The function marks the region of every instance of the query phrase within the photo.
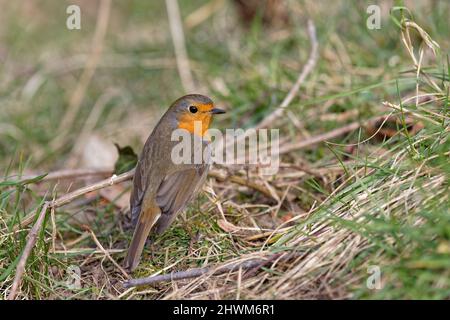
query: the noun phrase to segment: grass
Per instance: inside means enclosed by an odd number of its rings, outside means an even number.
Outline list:
[[[134,277],[225,263],[256,254],[284,251],[298,254],[288,261],[275,261],[253,274],[232,273],[126,290],[121,286],[123,276],[96,246],[86,225],[117,262],[122,260],[133,231],[120,195],[129,193],[128,183],[104,192],[90,194],[48,214],[26,268],[19,299],[168,299],[279,298],[448,299],[450,295],[450,271],[449,124],[449,25],[450,5],[444,1],[395,3],[407,7],[414,20],[440,47],[435,57],[426,44],[419,77],[401,38],[402,30],[398,23],[410,16],[405,9],[390,12],[383,3],[382,30],[366,29],[366,3],[341,1],[332,4],[307,1],[289,1],[289,23],[270,28],[256,18],[247,29],[241,25],[230,2],[226,2],[206,20],[192,28],[185,27],[187,49],[196,83],[221,106],[228,108],[227,116],[214,124],[220,128],[251,127],[280,105],[307,59],[310,46],[305,26],[308,17],[315,21],[320,53],[318,63],[289,107],[289,114],[273,124],[288,141],[304,140],[359,120],[363,121],[377,115],[395,114],[397,121],[388,121],[391,135],[372,134],[367,126],[329,141],[283,155],[281,172],[266,181],[279,192],[290,192],[283,206],[259,193],[228,181],[220,182],[210,179],[204,192],[174,224],[147,249]],[[42,182],[44,172],[97,165],[114,166],[116,143],[139,150],[152,128],[170,102],[184,94],[177,70],[164,3],[135,1],[129,6],[114,2],[101,60],[83,99],[79,115],[62,136],[58,128],[89,55],[98,6],[81,1],[82,31],[68,31],[65,27],[65,3],[29,2],[5,4],[0,16],[0,138],[0,297],[6,298],[11,287],[18,259],[26,243],[29,227],[13,230],[25,215],[52,198],[97,180],[90,178]],[[378,266],[381,273],[381,289],[368,289],[369,267]],[[204,1],[181,2],[181,13],[185,21]],[[73,266],[80,269],[81,287],[70,287]],[[420,33],[410,30],[415,56],[419,58]],[[232,232],[223,229],[223,218],[234,226]],[[268,236],[260,230],[275,230],[279,227],[287,228]],[[247,176],[243,170],[228,168],[233,174]],[[261,178],[251,171],[250,178],[262,184]],[[424,127],[414,133],[409,125]],[[220,208],[213,200],[220,199]],[[24,175],[38,178],[23,179]]]

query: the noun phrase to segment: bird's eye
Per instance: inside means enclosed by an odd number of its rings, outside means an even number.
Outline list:
[[[198,110],[199,109],[195,106],[189,106],[189,111],[192,113],[196,113]]]

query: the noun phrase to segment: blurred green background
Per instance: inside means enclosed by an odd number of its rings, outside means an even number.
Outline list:
[[[416,105],[413,98],[405,105],[424,123],[425,129],[412,137],[397,123],[391,140],[378,141],[365,130],[355,130],[332,139],[334,144],[322,143],[282,156],[282,163],[294,171],[267,180],[281,193],[290,188],[297,193],[290,201],[297,210],[277,207],[262,195],[227,182],[214,184],[224,202],[224,216],[203,195],[192,207],[188,219],[180,217],[147,253],[138,275],[147,275],[172,265],[183,269],[224,262],[258,250],[302,252],[304,260],[264,268],[243,282],[246,286],[236,289],[234,277],[218,284],[212,278],[196,290],[184,291],[169,284],[128,294],[116,288],[120,275],[111,263],[104,272],[95,244],[81,224],[74,223],[71,215],[90,214],[89,226],[108,250],[119,260],[130,238],[115,201],[105,201],[106,195],[59,210],[54,228],[48,219],[27,268],[21,295],[27,298],[227,298],[450,298],[450,260],[448,136],[448,99],[450,27],[450,2],[443,0],[377,1],[381,11],[381,30],[367,29],[367,7],[375,1],[237,0],[178,0],[195,91],[209,96],[228,113],[215,122],[217,128],[251,127],[276,109],[289,91],[309,56],[311,46],[306,27],[310,18],[316,26],[319,49],[318,62],[285,113],[272,127],[281,129],[282,142],[303,141],[354,122],[393,112],[383,101],[399,104],[401,99],[415,97],[417,83],[421,94],[433,96]],[[171,102],[191,90],[180,79],[165,1],[112,1],[103,35],[99,24],[106,1],[0,0],[0,173],[6,177],[0,184],[0,291],[5,297],[14,276],[14,269],[25,244],[27,232],[12,233],[12,226],[57,189],[59,195],[74,188],[71,182],[57,186],[19,181],[16,174],[35,174],[73,168],[112,168],[117,156],[114,144],[131,145],[138,153],[151,130]],[[427,47],[422,61],[423,73],[417,78],[415,66],[401,39],[401,15],[418,23],[440,46],[436,56]],[[218,221],[225,216],[238,227],[271,230],[297,216],[288,231],[275,235],[268,246],[264,237],[252,242],[236,233],[224,232]],[[61,284],[67,266],[83,264],[83,290],[70,291]],[[382,265],[384,290],[369,290],[366,283],[368,265]],[[66,29],[67,8],[74,3],[81,8],[81,30]],[[411,33],[416,55],[424,40],[417,31]],[[51,252],[52,238],[59,252]],[[316,235],[314,227],[328,230]],[[303,174],[298,167],[312,169]],[[396,112],[403,121],[403,110]],[[67,242],[74,244],[66,252]]]
[[[3,168],[19,155],[30,162],[30,166],[46,169],[64,166],[63,158],[74,152],[73,147],[89,118],[86,135],[99,134],[103,140],[140,147],[156,121],[173,100],[186,93],[178,75],[173,45],[164,1],[113,1],[105,37],[101,43],[93,44],[99,1],[2,1],[0,16],[0,106],[0,162]],[[309,44],[306,32],[306,20],[311,19],[315,22],[319,39],[320,57],[318,66],[291,106],[302,122],[312,114],[337,113],[356,108],[358,114],[370,113],[379,106],[380,101],[395,94],[395,86],[383,84],[401,72],[410,69],[410,61],[399,40],[398,29],[389,17],[389,9],[396,4],[392,1],[381,1],[381,30],[369,30],[366,26],[368,1],[336,1],[332,3],[317,1],[287,1],[289,6],[269,23],[264,20],[264,1],[256,6],[259,10],[253,20],[240,15],[241,8],[232,1],[180,1],[180,10],[183,19],[187,50],[197,91],[211,96],[217,103],[231,111],[219,126],[248,127],[272,111],[279,104],[309,55]],[[444,53],[448,47],[449,35],[448,3],[444,1],[407,1],[424,27],[441,46]],[[72,121],[64,127],[60,127],[94,47],[100,47],[101,52],[92,77],[80,101],[80,109]],[[81,10],[81,30],[67,30],[66,25],[66,8],[71,4],[78,4]],[[377,83],[378,87],[345,97],[346,92]],[[312,131],[327,128],[327,123],[303,122]],[[343,94],[344,98],[325,101],[337,94]]]

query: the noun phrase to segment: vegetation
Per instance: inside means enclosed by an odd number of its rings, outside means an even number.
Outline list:
[[[200,197],[175,222],[171,228],[145,249],[143,260],[133,277],[222,265],[255,257],[273,257],[269,261],[249,270],[242,268],[219,275],[205,274],[199,277],[129,289],[123,288],[124,275],[114,262],[120,263],[133,233],[128,211],[129,181],[83,195],[60,207],[48,210],[26,265],[17,298],[24,299],[270,299],[317,298],[446,299],[450,298],[449,95],[450,69],[449,49],[450,3],[446,1],[410,1],[381,4],[381,30],[366,28],[368,1],[286,1],[288,8],[282,21],[268,22],[260,12],[251,21],[243,21],[231,0],[179,1],[187,51],[194,80],[193,84],[181,82],[164,1],[113,2],[110,11],[93,1],[80,1],[82,30],[68,30],[65,24],[67,3],[26,1],[4,3],[0,17],[0,298],[7,298],[32,226],[21,223],[33,211],[36,219],[44,203],[109,176],[115,166],[118,146],[131,146],[137,152],[168,105],[193,85],[198,92],[206,94],[229,112],[214,123],[217,128],[247,128],[255,126],[275,111],[288,94],[310,56],[312,41],[306,25],[309,18],[315,25],[319,52],[317,62],[284,112],[269,125],[280,130],[282,153],[280,171],[274,176],[260,176],[255,169],[216,166]],[[76,173],[79,168],[90,168],[96,173],[61,176],[61,171]],[[380,270],[381,280],[373,288],[373,270]],[[342,132],[315,142],[315,138],[343,128]],[[107,27],[103,35],[101,21],[106,17]],[[81,282],[77,284],[78,269]]]

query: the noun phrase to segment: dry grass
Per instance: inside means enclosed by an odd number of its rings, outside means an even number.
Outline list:
[[[407,3],[416,20],[409,20],[407,10],[391,12],[400,27],[390,20],[385,2],[381,32],[365,29],[365,5],[342,2],[323,4],[307,1],[289,1],[289,23],[270,27],[256,19],[248,28],[241,25],[229,1],[197,1],[180,7],[186,40],[172,38],[179,25],[169,27],[165,6],[140,3],[127,7],[113,2],[110,13],[105,0],[99,7],[88,1],[78,1],[85,15],[82,32],[55,29],[51,36],[44,33],[61,21],[44,22],[50,12],[65,12],[64,5],[36,4],[30,0],[24,4],[8,4],[0,15],[0,58],[4,61],[0,86],[2,101],[0,120],[0,154],[4,177],[0,182],[0,296],[5,299],[11,292],[16,272],[31,226],[24,226],[25,216],[39,212],[44,203],[108,177],[117,157],[113,142],[139,149],[168,103],[184,93],[182,88],[195,86],[231,111],[218,128],[259,126],[280,128],[282,159],[279,172],[273,177],[261,176],[256,169],[216,166],[201,195],[170,229],[145,250],[143,259],[133,278],[207,267],[211,271],[198,277],[127,289],[122,286],[127,277],[119,266],[132,233],[128,213],[129,182],[125,181],[99,191],[80,194],[59,206],[51,206],[38,231],[17,292],[20,299],[246,299],[449,298],[450,260],[448,101],[449,83],[448,44],[448,3],[430,5]],[[316,22],[319,56],[305,76],[300,76],[312,54],[306,19]],[[261,265],[214,275],[215,268],[269,256]],[[381,267],[381,290],[370,290],[366,284],[369,266]],[[81,287],[68,287],[73,269],[80,268]],[[104,35],[101,23],[95,24],[97,15],[110,22]],[[31,178],[42,172],[55,172],[47,177]],[[187,60],[191,73],[182,75]],[[25,29],[20,27],[21,20],[30,20]],[[6,16],[19,17],[17,24]]]

